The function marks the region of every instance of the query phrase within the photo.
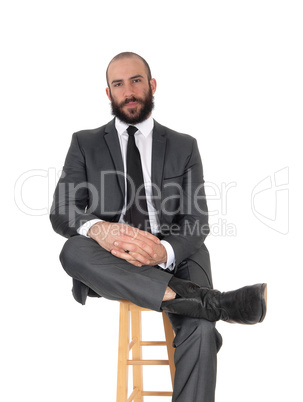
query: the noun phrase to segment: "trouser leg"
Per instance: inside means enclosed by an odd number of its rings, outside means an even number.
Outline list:
[[[176,334],[174,341],[175,353],[175,365],[176,369],[174,386],[172,402],[214,402],[215,398],[216,375],[217,369],[217,353],[222,344],[222,337],[216,329],[214,323],[202,319],[198,319],[167,313]],[[200,286],[210,286],[205,275],[199,266],[185,264],[178,270],[176,275],[183,279],[190,280],[194,279]]]
[[[116,300],[127,299],[140,306],[159,311],[165,290],[172,275],[155,267],[146,266],[136,267],[129,263],[114,256],[102,248],[94,240],[81,236],[76,236],[69,239],[65,244],[60,255],[61,263],[68,274],[75,279],[82,282],[99,295],[109,299]]]
[[[214,402],[215,398],[216,377],[217,367],[217,353],[222,344],[222,340],[220,335],[216,329],[214,323],[204,320],[178,316],[178,324],[177,334],[174,341],[175,353],[175,365],[176,369],[172,402]],[[174,321],[174,326],[176,329],[176,321]]]

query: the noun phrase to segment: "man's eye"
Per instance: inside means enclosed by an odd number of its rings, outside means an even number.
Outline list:
[[[134,79],[134,82],[137,83],[141,81],[139,78],[138,79]]]

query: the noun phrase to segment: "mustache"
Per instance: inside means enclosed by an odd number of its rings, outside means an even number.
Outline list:
[[[144,102],[142,99],[134,97],[130,97],[132,98],[127,98],[125,101],[121,102],[119,106],[121,107],[126,105],[131,102],[137,102],[141,104],[145,103]]]

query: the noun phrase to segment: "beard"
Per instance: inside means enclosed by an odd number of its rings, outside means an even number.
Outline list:
[[[128,124],[137,124],[147,119],[154,107],[154,97],[152,93],[151,87],[149,87],[149,90],[145,98],[141,98],[131,97],[120,103],[117,103],[111,96],[111,104],[112,114],[118,118],[122,121]],[[125,113],[122,108],[130,102],[137,102],[139,105],[136,107],[128,110],[128,113]]]

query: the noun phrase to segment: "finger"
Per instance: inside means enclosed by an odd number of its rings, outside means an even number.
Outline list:
[[[134,243],[143,249],[151,255],[151,257],[154,257],[154,252],[155,246],[157,246],[162,243],[160,241],[156,236],[150,235],[157,239],[157,243],[151,240],[149,236],[142,235],[140,234],[139,233],[137,237],[128,236],[130,235],[125,234],[124,236],[120,236],[115,239],[116,241],[121,242],[130,242]],[[146,233],[148,232],[144,232],[142,233]]]
[[[156,250],[156,246],[154,243],[147,241],[133,240],[134,244],[141,250],[145,253],[142,255],[148,254],[149,258],[156,258],[157,256]],[[135,249],[135,250],[132,251],[135,251],[143,253],[140,251]]]
[[[128,225],[124,225],[126,226],[122,228],[120,232],[135,239],[140,239],[142,240],[147,239],[151,241],[156,244],[160,244],[160,239],[154,235],[150,233]]]
[[[147,241],[147,240],[153,242],[155,244],[160,244],[160,239],[154,235],[148,232],[140,230],[136,238],[139,238],[140,240]]]
[[[139,254],[146,259],[154,258],[157,256],[154,250],[145,243],[135,240],[131,242],[126,242],[116,241],[114,242],[114,246],[120,249],[127,250],[131,252]],[[142,261],[146,264],[148,263],[144,261]]]
[[[151,259],[150,257],[146,257],[139,253],[135,252],[129,252],[129,255],[134,259],[143,265],[150,265],[151,263]]]
[[[129,263],[133,265],[138,267],[142,267],[143,264],[142,264],[137,261],[128,261]]]
[[[121,251],[116,249],[112,249],[111,252],[112,254],[118,258],[124,259],[126,261],[132,264],[133,265],[142,267],[141,266],[145,263],[143,263],[139,261],[130,253],[124,252],[126,251]],[[142,260],[142,257],[141,258]]]
[[[129,262],[132,261],[136,261],[143,265],[149,265],[150,263],[150,258],[146,258],[146,257],[139,253],[133,252],[128,252],[116,250],[112,250],[112,254],[119,258],[123,259]]]
[[[133,259],[137,260],[143,264],[148,265],[150,264],[151,256],[145,252],[145,251],[138,247],[134,244],[127,243],[121,244],[119,242],[119,252],[122,248],[122,256],[124,256],[124,253],[128,254],[129,258],[125,258],[128,260]]]

